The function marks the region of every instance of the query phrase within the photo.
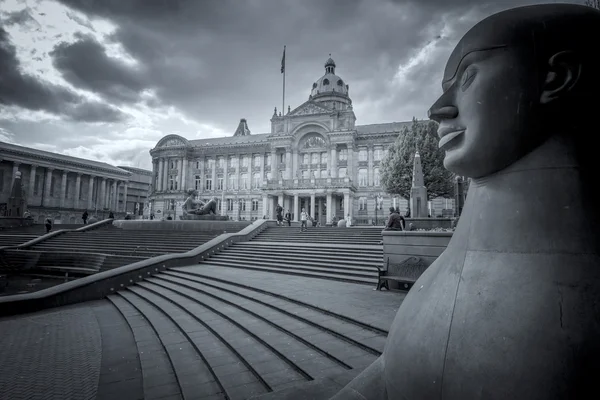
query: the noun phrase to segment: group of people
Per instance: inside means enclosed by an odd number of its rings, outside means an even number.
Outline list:
[[[275,211],[276,211],[276,222],[278,226],[283,226],[287,222],[287,226],[291,226],[292,215],[288,209],[284,216],[283,212],[284,210],[280,204],[277,204]],[[305,208],[302,208],[300,215],[301,228],[300,229],[302,233],[307,229],[308,225],[308,221],[311,221],[313,226],[314,227],[318,226],[318,222],[306,212]]]

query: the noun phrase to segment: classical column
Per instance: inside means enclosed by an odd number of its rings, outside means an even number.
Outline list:
[[[28,199],[31,203],[34,195],[35,181],[37,165],[36,164],[32,164],[30,168],[29,184],[28,193]]]
[[[50,201],[50,195],[52,180],[52,174],[54,169],[52,168],[46,168],[46,181],[44,190],[43,195],[44,203],[41,205],[46,206],[50,206],[51,202]]]
[[[119,206],[119,191],[120,181],[115,180],[114,184],[113,185],[113,192],[114,196],[113,201],[113,210],[116,212],[120,211],[119,210],[118,204]]]
[[[341,217],[345,219],[348,214],[349,214],[350,204],[350,198],[349,193],[345,192],[343,193],[344,203],[344,215]]]
[[[237,166],[236,175],[237,183],[236,181],[237,186],[237,190],[239,191],[241,187],[241,177],[242,159],[243,159],[242,155],[239,154],[235,157],[237,157]]]
[[[216,157],[214,157],[214,161],[212,169],[212,185],[211,190],[214,191],[215,191],[216,187]],[[238,172],[239,170],[239,165],[238,167]]]
[[[96,178],[92,175],[90,175],[88,181],[89,182],[88,187],[88,203],[87,208],[90,210],[94,209],[94,200],[93,196],[94,192],[94,178]]]
[[[330,173],[332,178],[336,178],[338,177],[337,164],[337,149],[335,144],[333,144],[333,146],[331,150],[331,156],[330,154],[331,159],[328,166],[329,167]]]
[[[264,166],[265,162],[264,157],[264,153],[262,153],[259,155],[260,163],[260,180],[259,187],[263,188],[264,176]]]
[[[348,211],[346,211],[346,215],[347,214],[349,213],[351,218],[353,219],[353,197],[352,193],[349,193],[348,198]]]
[[[163,182],[163,190],[170,190],[169,174],[170,172],[170,161],[169,159],[165,159],[165,164]]]
[[[60,203],[60,207],[63,208],[65,207],[66,194],[67,178],[68,173],[67,171],[63,171],[62,176],[61,186]]]
[[[200,178],[201,176],[200,183],[200,187],[198,188],[199,194],[200,192],[201,194],[205,187],[205,179],[206,181],[205,172],[205,157],[201,157],[199,162],[200,166]]]
[[[183,157],[182,164],[182,168],[181,177],[182,175],[181,181],[180,190],[184,191],[187,190],[188,185],[187,184],[187,180],[188,176],[187,172],[189,165],[189,163],[187,157]]]
[[[311,201],[310,208],[310,215],[313,219],[315,215],[315,195],[313,192],[310,197],[310,203]]]
[[[268,197],[267,195],[263,195],[262,198],[262,202],[263,216],[267,216],[268,210]]]
[[[276,152],[276,148],[271,149],[271,171],[272,179],[276,181],[278,181],[279,177],[278,176],[277,161]]]
[[[163,189],[163,183],[164,159],[160,158],[159,160],[158,158],[158,168],[157,183],[155,189],[155,191],[162,191]]]
[[[373,186],[374,184],[374,166],[373,153],[373,149],[370,145],[368,148],[368,186]]]
[[[123,185],[123,194],[124,198],[123,205],[123,211],[126,212],[127,212],[127,204],[128,186],[128,182],[124,182]]]
[[[16,161],[14,162],[13,163],[13,170],[11,180],[11,184],[8,192],[11,193],[15,178],[18,171],[21,163]]]
[[[291,150],[290,148],[286,148],[286,164],[285,175],[286,179],[292,179],[292,155]]]
[[[75,208],[79,208],[80,206],[80,198],[81,182],[81,178],[82,174],[81,173],[77,173],[74,197],[73,206]]]
[[[297,149],[293,149],[292,155],[291,170],[290,179],[295,179],[296,175],[297,177],[297,172],[299,168],[298,161],[298,154]]]
[[[104,176],[102,179],[100,190],[100,197],[98,203],[98,209],[102,209],[106,208],[106,179]]]
[[[357,180],[356,179],[354,173],[354,147],[352,143],[348,143],[347,166],[347,175],[353,182]]]
[[[333,218],[333,210],[332,193],[327,193],[326,198],[326,223],[331,223],[331,222]]]
[[[294,194],[293,213],[293,217],[295,222],[299,221],[299,196],[298,194]]]

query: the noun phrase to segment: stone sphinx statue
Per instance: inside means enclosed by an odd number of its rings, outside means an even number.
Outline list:
[[[451,241],[442,255],[421,275],[400,306],[391,327],[383,355],[333,397],[337,400],[362,399],[573,399],[598,397],[597,381],[600,362],[600,211],[592,194],[598,178],[597,155],[600,143],[595,116],[600,92],[600,67],[598,41],[600,34],[600,12],[592,8],[570,4],[545,4],[512,9],[495,14],[478,23],[461,39],[448,60],[443,79],[443,93],[429,111],[429,117],[439,123],[439,146],[445,150],[444,166],[455,174],[472,178],[464,210]]]
[[[198,192],[195,190],[191,190],[187,192],[188,196],[182,206],[183,215],[185,219],[188,214],[197,215],[212,215],[216,214],[217,206],[217,202],[214,197],[206,203],[194,199]]]

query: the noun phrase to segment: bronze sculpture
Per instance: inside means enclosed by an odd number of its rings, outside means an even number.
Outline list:
[[[187,192],[188,196],[182,206],[183,216],[185,220],[188,214],[199,215],[212,215],[216,214],[217,202],[215,196],[205,203],[199,200],[195,200],[195,196],[197,195],[197,190],[190,190]]]
[[[593,117],[600,88],[600,63],[596,54],[600,28],[600,12],[588,7],[570,4],[546,4],[511,9],[488,17],[471,29],[456,46],[446,66],[442,94],[429,111],[430,118],[439,122],[440,146],[446,150],[444,166],[457,174],[473,178],[461,219],[446,251],[421,275],[401,305],[390,330],[383,355],[344,388],[334,399],[561,399],[596,398],[596,378],[600,360],[600,214],[592,193],[597,176],[594,158],[599,142]]]

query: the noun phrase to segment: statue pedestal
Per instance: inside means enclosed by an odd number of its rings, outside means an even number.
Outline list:
[[[181,215],[180,218],[182,220],[210,220],[225,221],[229,220],[227,216],[217,215],[201,215],[191,214]]]

